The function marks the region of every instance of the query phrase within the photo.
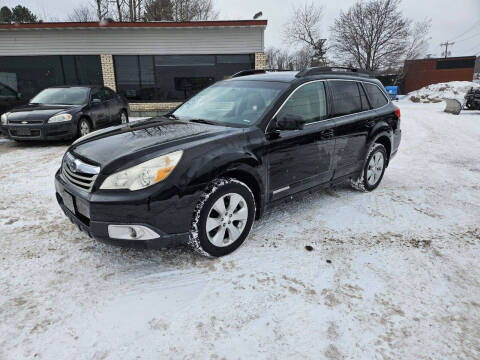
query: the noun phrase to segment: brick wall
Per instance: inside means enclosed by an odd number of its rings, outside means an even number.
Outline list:
[[[266,54],[262,52],[263,53],[255,53],[255,69],[257,69],[261,70],[266,69],[267,62],[267,58]]]
[[[130,103],[130,107],[131,111],[138,112],[143,112],[158,111],[158,110],[162,111],[171,110],[175,108],[181,104],[181,102],[176,102],[174,103]]]
[[[113,61],[113,56],[110,54],[101,54],[100,56],[101,58],[101,62],[103,77],[104,86],[106,86],[116,91],[115,71]]]

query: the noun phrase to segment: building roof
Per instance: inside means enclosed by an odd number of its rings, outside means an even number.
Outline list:
[[[408,62],[413,62],[432,61],[442,61],[446,60],[447,61],[460,60],[467,59],[471,60],[472,59],[476,59],[476,56],[462,56],[460,57],[452,57],[444,58],[446,57],[437,58],[433,58],[415,59],[405,60],[406,64]]]
[[[104,28],[108,29],[123,28],[184,28],[207,27],[266,27],[267,23],[267,20],[227,20],[223,21],[200,21],[178,22],[163,21],[153,22],[116,22],[112,21],[90,22],[53,22],[31,23],[9,24],[0,24],[0,30],[17,30],[32,29],[36,30],[47,29],[95,29]]]

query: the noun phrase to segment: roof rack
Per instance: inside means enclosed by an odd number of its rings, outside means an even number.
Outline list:
[[[280,72],[295,71],[293,70],[289,70],[271,69],[251,69],[247,70],[243,70],[232,75],[231,78],[233,78],[251,75],[258,74],[263,74],[267,72]]]
[[[369,71],[355,68],[347,67],[312,67],[304,70],[300,72],[296,75],[297,78],[314,75],[330,74],[334,73],[337,74],[346,74],[351,73],[355,75],[366,77],[373,77],[373,73]]]

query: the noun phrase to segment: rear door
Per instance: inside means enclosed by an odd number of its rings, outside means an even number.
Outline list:
[[[372,117],[375,116],[371,109],[362,86],[359,82],[350,80],[329,80],[328,83],[332,101],[332,115],[335,119],[335,145],[334,178],[338,178],[356,172],[363,163],[364,154],[367,141],[368,131],[374,124]]]
[[[100,128],[105,126],[109,123],[110,119],[110,113],[109,108],[107,105],[107,100],[104,93],[103,88],[93,88],[91,92],[90,113],[91,117],[94,122],[96,128]]]
[[[122,105],[117,96],[115,92],[109,88],[106,87],[102,88],[105,98],[105,102],[107,106],[109,113],[109,125],[120,123],[120,117],[121,107]]]
[[[332,123],[327,117],[327,108],[325,86],[323,81],[316,81],[304,84],[297,88],[283,105],[272,121],[273,122],[285,115],[293,115],[300,116],[307,122],[303,130],[277,130],[272,126],[267,130],[268,150],[268,166],[270,195],[273,200],[301,191],[330,180],[332,173],[332,158],[334,147],[334,141],[331,135]]]

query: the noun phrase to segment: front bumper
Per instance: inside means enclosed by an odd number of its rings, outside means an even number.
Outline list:
[[[89,236],[99,241],[120,246],[138,248],[161,248],[172,247],[184,244],[188,241],[192,216],[196,200],[195,196],[186,196],[179,200],[177,194],[168,199],[155,201],[148,197],[144,199],[133,198],[127,199],[124,195],[108,194],[99,195],[82,191],[66,181],[58,170],[55,177],[56,198],[63,212],[78,228]],[[139,225],[146,226],[161,236],[151,240],[122,240],[110,238],[108,231],[108,225]],[[65,192],[74,198],[74,211],[68,208],[64,202]]]
[[[50,140],[62,140],[75,138],[76,130],[73,122],[61,122],[63,123],[41,124],[17,124],[17,123],[2,125],[0,129],[5,135],[12,139],[28,141],[43,140],[43,141]]]

